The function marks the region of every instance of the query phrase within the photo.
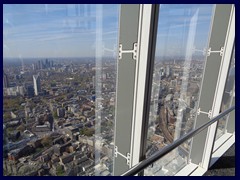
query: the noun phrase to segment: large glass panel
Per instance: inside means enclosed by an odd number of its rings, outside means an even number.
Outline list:
[[[198,104],[199,96],[205,63],[206,57],[206,50],[209,36],[213,10],[214,5],[209,4],[205,5],[189,5],[185,4],[169,5],[165,4],[160,6],[155,60],[153,78],[151,104],[149,118],[149,124],[146,156],[148,157],[162,148],[170,144],[175,140],[179,138],[193,129],[195,121]],[[145,175],[172,175],[176,173],[189,162],[189,154],[191,146],[191,140],[189,140],[155,163],[152,167],[148,167],[145,171]]]
[[[228,73],[228,75],[225,87],[222,101],[221,108],[220,112],[222,112],[226,110],[232,106],[232,102],[233,96],[235,93],[235,50],[234,48],[232,55],[230,67]],[[221,136],[227,132],[227,128],[226,130],[229,115],[225,116],[219,120],[217,130],[216,136],[216,140],[220,138]]]
[[[3,9],[3,90],[3,128],[4,132],[3,141],[3,167],[4,175],[58,175],[80,175],[102,175],[106,176],[112,174],[114,118],[116,82],[116,52],[118,32],[119,5],[61,4],[22,4],[18,5],[10,4],[4,4]]]

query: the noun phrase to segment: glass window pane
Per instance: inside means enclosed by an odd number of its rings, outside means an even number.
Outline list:
[[[194,126],[198,104],[199,96],[205,63],[206,57],[206,48],[207,48],[213,9],[214,5],[189,5],[185,4],[169,5],[165,4],[160,6],[156,51],[153,78],[151,104],[149,118],[149,123],[147,149],[146,156],[148,157],[155,152],[168,145],[190,131]],[[156,162],[161,168],[157,170],[153,167],[150,167],[145,170],[145,175],[172,175],[176,173],[189,162],[189,154],[191,141],[189,140],[160,160]]]
[[[3,105],[3,120],[4,138],[3,155],[4,175],[51,175],[55,176],[66,175],[80,176],[85,175],[99,175],[106,176],[112,174],[113,154],[113,139],[116,83],[116,52],[118,32],[119,5],[69,4],[4,4],[3,9],[3,91],[4,96]]]
[[[235,93],[235,47],[234,49],[232,55],[230,67],[228,73],[228,75],[225,87],[220,111],[222,112],[226,110],[232,106],[233,93],[234,95]],[[227,132],[227,124],[229,115],[228,117],[228,115],[219,120],[219,121],[217,129],[216,140],[220,138],[221,136]]]

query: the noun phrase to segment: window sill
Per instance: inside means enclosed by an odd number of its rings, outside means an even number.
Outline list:
[[[193,163],[190,163],[187,165],[176,174],[174,175],[177,176],[187,176],[191,174],[193,172],[198,168],[198,165],[197,165]]]
[[[230,134],[231,136],[226,140],[224,141],[226,142],[222,142],[222,143],[213,153],[211,159],[210,164],[209,168],[210,167],[225,153],[235,142],[235,134]],[[220,140],[224,138],[223,136],[221,139],[218,140]]]

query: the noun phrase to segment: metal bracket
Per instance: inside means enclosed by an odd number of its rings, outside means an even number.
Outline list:
[[[231,97],[233,95],[233,91],[231,90],[230,92],[226,91],[224,92],[230,95]]]
[[[126,162],[129,167],[130,167],[131,155],[130,153],[127,153],[127,156],[124,155],[119,152],[118,153],[118,148],[119,147],[115,146],[114,150],[114,154],[116,158],[118,154],[119,155],[126,159],[128,161]]]
[[[201,111],[200,107],[197,111],[197,115],[200,115],[200,113],[207,114],[210,119],[212,115],[212,110],[210,110],[207,112]]]
[[[125,53],[133,53],[133,59],[136,60],[137,58],[137,51],[138,45],[139,44],[135,43],[133,45],[133,50],[123,50],[122,48],[122,44],[119,44],[119,59],[122,59],[122,54]]]
[[[188,158],[188,162],[189,164],[192,163],[192,159]]]
[[[207,56],[210,56],[211,53],[220,53],[220,56],[223,56],[224,48],[225,47],[220,47],[222,48],[218,51],[212,51],[210,47],[207,52]]]
[[[117,157],[118,151],[118,147],[116,146],[115,145],[114,152],[115,157]]]

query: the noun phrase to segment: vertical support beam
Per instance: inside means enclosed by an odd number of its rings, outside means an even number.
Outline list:
[[[159,5],[142,5],[142,11],[141,22],[139,28],[140,32],[139,39],[139,48],[137,68],[136,76],[135,93],[134,102],[135,106],[134,110],[133,121],[132,147],[131,154],[132,152],[132,158],[131,165],[133,166],[137,164],[137,163],[145,158],[146,151],[145,153],[146,146],[148,127],[149,110],[150,106],[152,85],[152,79],[154,66],[155,54],[155,50],[157,35]]]
[[[122,5],[121,8],[120,22],[119,43],[118,75],[117,82],[117,102],[116,111],[115,134],[115,144],[114,175],[120,175],[139,162],[142,145],[141,140],[142,140],[143,116],[145,88],[149,71],[148,72],[149,54],[153,51],[152,47],[151,30],[153,15],[155,13],[156,5],[149,5]]]
[[[134,91],[135,79],[136,65],[136,61],[133,57],[133,53],[126,53],[123,51],[129,51],[134,49],[134,44],[138,42],[138,29],[139,21],[140,5],[126,5],[121,5],[120,18],[119,44],[123,47],[120,55],[118,59],[117,90],[116,115],[114,135],[115,153],[113,171],[114,175],[120,175],[129,169],[129,161],[127,161],[127,157],[130,153],[131,147],[132,123]]]
[[[213,20],[210,39],[209,44],[209,48],[204,74],[200,96],[199,104],[200,112],[196,119],[195,126],[196,128],[207,122],[211,118],[219,114],[220,106],[228,72],[234,40],[235,32],[235,25],[234,6],[229,4],[227,5],[219,5],[221,4],[217,5],[216,4]],[[217,124],[216,122],[206,130],[195,136],[193,139],[190,158],[192,162],[196,164],[200,164],[202,168],[207,169],[208,167],[211,156]],[[208,115],[201,112],[212,112]]]

